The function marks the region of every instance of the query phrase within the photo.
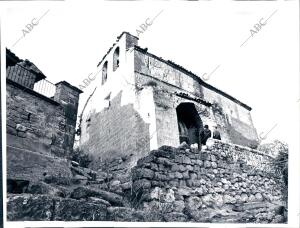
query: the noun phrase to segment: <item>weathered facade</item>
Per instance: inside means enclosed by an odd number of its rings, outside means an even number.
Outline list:
[[[62,81],[56,84],[51,83],[45,79],[46,77],[34,64],[27,60],[23,61],[7,49],[7,58],[6,65],[7,75],[6,100],[7,120],[6,124],[7,132],[7,169],[8,179],[37,180],[48,174],[59,175],[70,175],[70,172],[64,171],[67,167],[65,159],[73,148],[78,105],[80,90],[66,82]]]
[[[134,155],[132,161],[134,163],[150,151],[164,145],[177,147],[184,140],[191,144],[199,142],[199,135],[205,124],[211,126],[218,126],[222,136],[222,141],[241,145],[252,146],[257,145],[257,132],[253,125],[250,112],[251,108],[233,97],[208,84],[196,75],[171,61],[167,61],[148,52],[147,49],[143,49],[138,46],[138,38],[124,31],[118,38],[116,42],[109,50],[98,65],[99,73],[95,82],[95,89],[84,110],[80,126],[81,130],[80,146],[96,158],[105,159],[117,156]]]

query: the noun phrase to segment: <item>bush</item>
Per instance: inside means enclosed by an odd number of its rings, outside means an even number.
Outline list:
[[[283,178],[287,186],[288,176],[288,145],[285,143],[278,140],[274,140],[273,142],[260,145],[259,144],[258,150],[259,150],[273,157],[274,157],[273,165],[274,165],[277,167],[278,171],[282,173],[283,174]]]
[[[288,145],[285,143],[278,140],[275,140],[270,143],[265,143],[258,146],[258,150],[259,150],[271,156],[276,157],[280,155],[281,153],[281,156],[286,153],[287,155],[288,151]]]

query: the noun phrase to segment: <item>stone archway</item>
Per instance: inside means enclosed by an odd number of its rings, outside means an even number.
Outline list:
[[[178,125],[179,135],[179,142],[181,143],[185,141],[190,145],[196,143],[199,145],[200,139],[199,135],[203,128],[203,125],[198,113],[193,103],[181,103],[176,107]]]

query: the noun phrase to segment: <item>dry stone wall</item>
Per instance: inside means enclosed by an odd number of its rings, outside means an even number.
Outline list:
[[[19,191],[8,191],[7,204],[8,211],[7,218],[11,221],[37,220],[78,221],[88,220],[92,221],[163,222],[252,223],[287,223],[285,190],[287,189],[281,177],[281,173],[277,172],[270,162],[273,158],[248,148],[213,140],[208,140],[208,147],[200,151],[183,143],[179,148],[167,146],[161,147],[157,150],[151,151],[149,155],[138,160],[137,165],[128,172],[127,165],[123,166],[130,157],[123,157],[118,160],[114,159],[109,163],[103,163],[100,170],[96,172],[79,167],[74,161],[68,171],[63,169],[63,163],[52,162],[56,165],[45,174],[36,172],[34,174],[37,178],[26,185],[27,176],[12,183],[24,188]],[[53,170],[58,171],[62,175],[54,176]],[[91,173],[96,173],[95,178],[88,178]],[[12,162],[18,160],[13,158]],[[38,166],[35,170],[41,169]]]
[[[264,222],[269,223],[284,222],[285,219],[283,206],[278,206],[285,204],[284,192],[285,186],[280,173],[276,173],[276,168],[271,165],[273,158],[251,149],[215,140],[208,140],[208,147],[200,152],[185,145],[178,148],[164,146],[151,152],[148,156],[139,160],[137,166],[132,169],[133,191],[138,202],[138,207],[150,210],[156,209],[185,220],[201,222]]]

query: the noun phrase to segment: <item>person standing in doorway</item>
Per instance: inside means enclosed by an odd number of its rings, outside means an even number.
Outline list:
[[[218,126],[215,126],[213,132],[213,139],[221,140],[221,135],[217,127]]]
[[[211,135],[211,131],[208,126],[209,125],[205,125],[203,131],[201,133],[201,143],[202,145],[206,145],[206,143],[209,137],[210,139]]]

